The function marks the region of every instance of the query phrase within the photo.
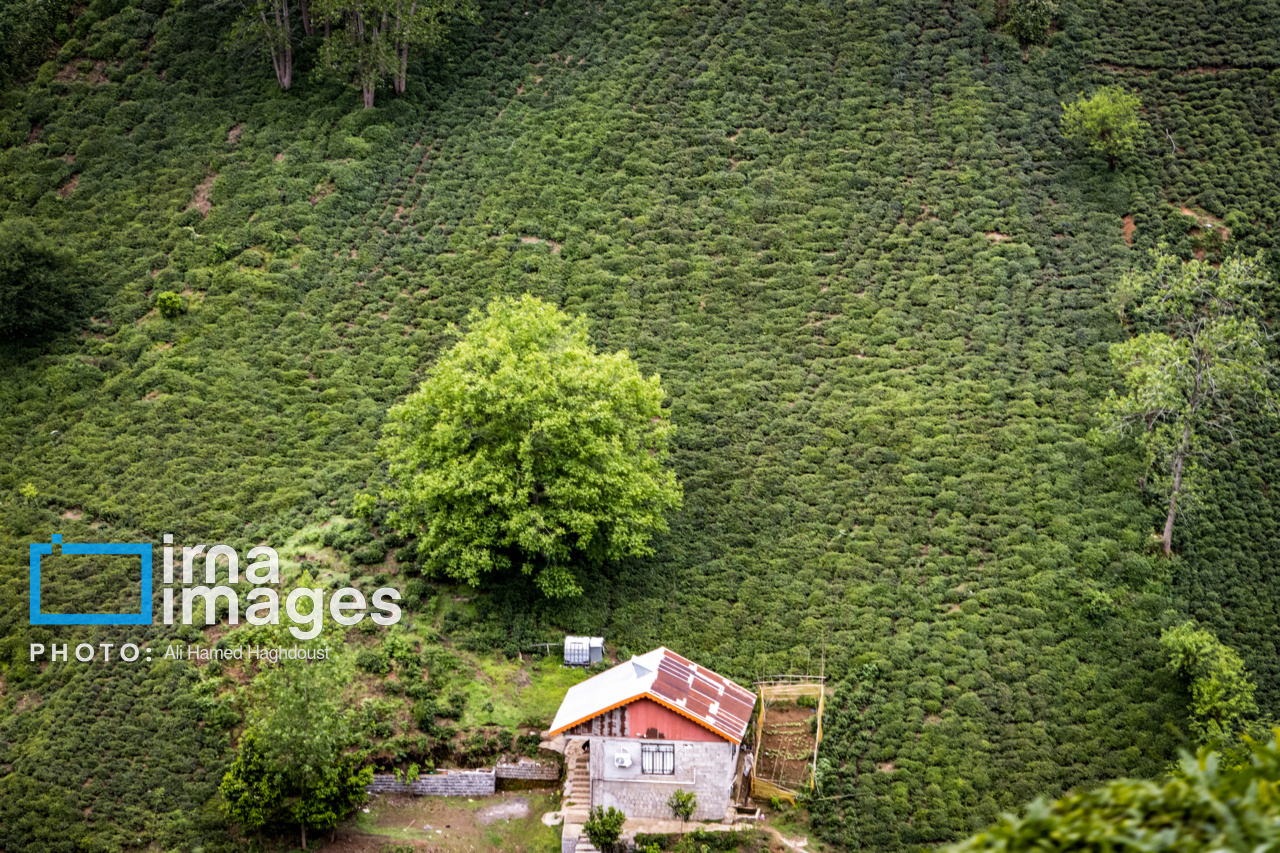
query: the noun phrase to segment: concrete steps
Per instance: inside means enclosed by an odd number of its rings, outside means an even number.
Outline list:
[[[566,779],[563,794],[563,800],[565,804],[562,808],[566,825],[585,823],[589,815],[591,796],[589,762],[589,755],[582,750],[580,742],[575,741],[568,744],[565,751],[566,765]]]

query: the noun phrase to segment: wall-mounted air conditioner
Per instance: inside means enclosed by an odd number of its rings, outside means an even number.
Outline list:
[[[620,748],[614,759],[616,767],[621,767],[625,768],[631,766],[632,760],[629,751],[625,748]]]

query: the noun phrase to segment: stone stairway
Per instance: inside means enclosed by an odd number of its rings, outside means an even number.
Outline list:
[[[585,823],[588,818],[591,798],[589,764],[589,754],[583,751],[581,742],[573,741],[568,744],[565,751],[566,767],[566,779],[563,797],[564,803],[563,812],[565,825]]]

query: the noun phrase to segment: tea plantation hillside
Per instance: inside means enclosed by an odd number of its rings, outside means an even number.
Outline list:
[[[1123,775],[1157,776],[1182,742],[1187,697],[1160,655],[1160,630],[1193,615],[1244,656],[1267,714],[1280,702],[1276,568],[1280,451],[1269,424],[1241,422],[1238,442],[1213,461],[1204,505],[1175,528],[1175,559],[1159,559],[1151,535],[1164,518],[1133,445],[1087,439],[1098,403],[1115,382],[1106,347],[1126,335],[1108,289],[1161,239],[1185,258],[1262,250],[1279,274],[1280,5],[1272,0],[1062,0],[1048,47],[1024,46],[994,28],[991,10],[955,0],[492,2],[409,80],[407,95],[364,112],[357,93],[313,77],[315,45],[301,48],[293,91],[279,93],[267,59],[228,52],[229,7],[186,0],[94,0],[56,56],[0,101],[0,218],[26,218],[77,253],[98,299],[81,329],[0,351],[0,590],[0,848],[16,850],[229,849],[215,796],[238,716],[180,662],[155,669],[27,665],[27,643],[72,637],[27,625],[27,544],[58,532],[88,541],[276,542],[350,512],[356,492],[381,490],[385,471],[374,451],[387,409],[411,391],[468,312],[498,295],[531,293],[587,318],[596,347],[628,352],[667,388],[684,506],[650,558],[580,571],[586,596],[550,604],[519,579],[495,586],[444,618],[441,642],[476,654],[515,653],[569,631],[606,635],[623,655],[663,644],[745,683],[764,674],[824,671],[834,682],[812,818],[820,836],[843,850],[897,851],[960,838],[1035,797]],[[1148,130],[1118,170],[1062,141],[1060,102],[1117,81],[1140,95]],[[422,585],[399,533],[334,522],[326,544],[347,552],[345,571],[416,587],[421,600],[468,592]],[[67,607],[138,596],[97,575],[64,592]],[[170,636],[153,630],[83,629],[110,641]],[[186,311],[160,313],[156,298],[180,293]],[[87,734],[102,720],[119,720],[110,737]]]

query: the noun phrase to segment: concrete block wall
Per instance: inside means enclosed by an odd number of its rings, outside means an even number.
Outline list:
[[[447,771],[422,776],[413,783],[398,782],[393,774],[375,775],[372,783],[365,788],[370,794],[379,793],[390,793],[441,796],[488,796],[494,794],[496,785],[496,774],[491,770]]]
[[[737,758],[734,744],[727,742],[718,743],[664,740],[647,741],[631,738],[596,738],[590,740],[591,806],[617,807],[629,817],[673,819],[667,800],[675,790],[693,791],[697,798],[697,808],[691,820],[722,820],[729,808]],[[642,773],[641,745],[648,742],[675,746],[673,775],[650,775]],[[631,767],[616,767],[615,756],[621,749],[626,749],[631,757]]]
[[[495,767],[496,777],[500,779],[510,779],[534,781],[545,781],[554,782],[560,780],[561,772],[560,764],[548,762],[521,761],[514,764],[499,764]]]

